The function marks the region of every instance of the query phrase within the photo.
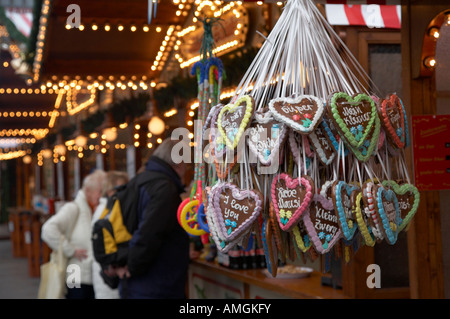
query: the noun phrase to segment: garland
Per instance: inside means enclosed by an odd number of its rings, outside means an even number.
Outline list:
[[[150,99],[150,95],[147,93],[139,93],[138,95],[133,97],[119,100],[115,102],[111,105],[110,110],[113,116],[114,120],[117,124],[123,123],[127,121],[132,121],[136,118],[140,117],[146,112],[147,108],[147,104]]]

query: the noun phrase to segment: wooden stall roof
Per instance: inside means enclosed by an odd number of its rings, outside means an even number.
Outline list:
[[[51,5],[45,38],[44,51],[41,64],[40,81],[55,79],[72,78],[78,77],[84,79],[89,76],[95,78],[102,76],[125,77],[129,78],[133,76],[140,77],[145,76],[150,79],[158,77],[160,70],[150,70],[170,27],[182,26],[187,17],[182,15],[177,16],[178,6],[170,0],[159,1],[156,15],[148,26],[147,14],[148,0],[82,0],[77,2],[81,10],[81,24],[86,27],[81,32],[79,28],[66,29],[67,20],[71,13],[67,11],[68,1],[54,0]],[[136,26],[136,32],[129,31],[132,25]],[[147,32],[142,31],[146,24],[149,28]],[[106,24],[110,25],[110,31],[104,29]],[[91,29],[94,24],[98,26],[97,30]],[[124,27],[123,31],[118,30],[119,25]]]

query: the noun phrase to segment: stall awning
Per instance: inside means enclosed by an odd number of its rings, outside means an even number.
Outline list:
[[[31,9],[27,8],[20,9],[16,8],[5,8],[5,14],[8,19],[12,22],[13,22],[18,31],[22,33],[25,37],[29,37],[32,26],[33,17]]]
[[[401,5],[378,5],[374,4],[358,5],[332,4],[325,4],[327,21],[332,25],[357,26],[366,26],[370,28],[384,28],[401,29]]]

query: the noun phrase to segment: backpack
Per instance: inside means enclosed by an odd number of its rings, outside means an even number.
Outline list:
[[[150,172],[145,171],[132,178],[127,184],[117,187],[114,195],[108,198],[107,203],[99,219],[94,224],[92,232],[93,252],[95,260],[105,269],[108,265],[117,266],[124,266],[127,264],[128,252],[128,246],[134,232],[137,228],[138,224],[138,209],[140,189],[142,186],[150,181]]]

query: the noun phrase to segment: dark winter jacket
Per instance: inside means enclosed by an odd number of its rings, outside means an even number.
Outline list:
[[[189,237],[179,224],[177,218],[177,211],[181,201],[180,194],[185,190],[178,175],[169,164],[156,157],[151,157],[146,164],[146,170],[150,172],[150,181],[140,189],[140,195],[138,209],[138,229],[134,232],[131,240],[128,261],[128,267],[131,277],[121,283],[120,290],[122,298],[156,299],[185,298],[185,288],[189,259]]]

